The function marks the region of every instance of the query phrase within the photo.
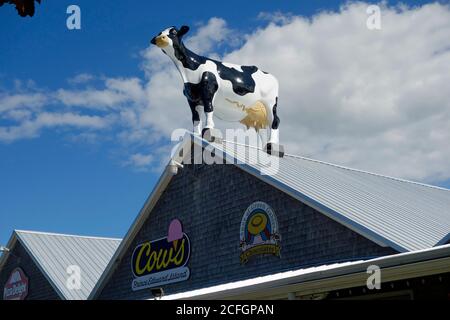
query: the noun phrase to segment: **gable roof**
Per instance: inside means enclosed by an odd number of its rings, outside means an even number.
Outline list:
[[[284,158],[276,158],[257,148],[226,141],[218,143],[210,143],[191,133],[186,133],[149,197],[89,297],[92,300],[101,290],[126,251],[130,243],[148,217],[159,198],[169,183],[174,173],[173,168],[189,155],[182,154],[181,150],[189,150],[191,144],[216,149],[216,157],[227,159],[238,167],[317,210],[321,213],[382,246],[392,248],[400,252],[406,252],[426,249],[443,244],[450,240],[450,190],[433,186],[362,171],[302,157],[286,154]],[[267,168],[259,159],[265,156],[278,161],[277,169]],[[260,172],[271,173],[269,176]]]
[[[91,237],[29,231],[15,230],[7,246],[11,250],[18,240],[37,266],[61,298],[69,300],[86,300],[97,282],[121,241],[120,239]],[[80,266],[81,276],[81,288],[78,290],[71,290],[67,288],[66,283],[69,276],[67,272],[67,267],[73,265]],[[7,254],[3,254],[0,260],[0,270],[7,259]]]

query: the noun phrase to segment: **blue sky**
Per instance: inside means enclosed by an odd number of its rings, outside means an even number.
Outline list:
[[[0,8],[0,92],[12,92],[18,88],[39,87],[38,91],[49,91],[72,87],[68,80],[80,74],[90,74],[99,77],[144,78],[141,52],[148,47],[150,38],[167,26],[187,24],[193,27],[204,25],[213,17],[223,18],[231,29],[250,35],[254,29],[266,25],[267,21],[257,18],[261,12],[279,12],[285,15],[311,16],[325,10],[334,11],[341,5],[341,1],[226,1],[219,4],[215,1],[113,1],[100,0],[91,1],[45,1],[37,6],[35,15],[32,19],[19,17],[12,6],[6,5]],[[0,143],[0,244],[6,243],[13,229],[23,229],[77,234],[120,237],[124,235],[141,208],[159,176],[159,170],[140,170],[124,164],[123,153],[128,152],[128,146],[116,143],[114,129],[103,131],[103,138],[87,143],[77,135],[76,130],[60,127],[49,130],[43,130],[33,137]],[[80,5],[82,17],[82,30],[71,31],[66,28],[66,8],[71,4]],[[146,144],[140,146],[145,154],[153,150]],[[428,1],[404,1],[412,5],[419,5]],[[436,184],[449,187],[450,183],[440,180]],[[10,120],[0,119],[0,125],[8,125]],[[85,113],[89,115],[97,115],[96,110]],[[58,109],[57,103],[51,108]]]

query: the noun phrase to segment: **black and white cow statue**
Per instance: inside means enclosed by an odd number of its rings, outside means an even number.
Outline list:
[[[201,135],[209,141],[214,141],[214,127],[213,114],[220,119],[228,121],[235,121],[244,124],[248,129],[252,127],[257,131],[267,128],[270,124],[270,137],[264,149],[267,153],[277,155],[282,157],[284,153],[283,147],[279,145],[279,128],[280,120],[277,114],[278,91],[279,87],[277,79],[272,75],[260,70],[254,66],[243,66],[221,62],[198,55],[186,48],[182,41],[183,36],[189,31],[189,26],[183,26],[178,30],[175,26],[165,29],[152,39],[151,43],[157,46],[172,59],[180,73],[184,83],[184,94],[187,99],[192,113],[193,129],[195,134]],[[205,114],[206,122],[202,130],[202,122],[199,115],[203,110]]]

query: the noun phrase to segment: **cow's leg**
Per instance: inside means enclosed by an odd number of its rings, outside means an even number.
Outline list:
[[[206,122],[202,134],[205,138],[206,137],[205,133],[209,132],[207,136],[210,137],[207,139],[214,142],[212,131],[214,127],[213,114],[214,109],[213,104],[213,100],[219,86],[216,77],[213,73],[209,72],[205,72],[202,76],[201,84],[201,99],[203,103],[206,118]]]
[[[284,157],[284,147],[281,145],[279,145],[279,128],[280,120],[277,114],[277,110],[278,98],[276,96],[275,103],[272,108],[271,113],[272,111],[272,121],[270,131],[270,135],[269,140],[264,149],[266,152],[272,155],[276,155],[280,157]]]
[[[268,143],[272,143],[277,144],[279,143],[279,134],[278,130],[279,128],[280,120],[277,114],[277,110],[278,98],[277,96],[275,103],[272,108],[272,122],[270,132],[270,138]]]
[[[202,122],[200,116],[202,106],[198,105],[196,102],[192,101],[188,101],[192,114],[193,129],[193,133],[200,136],[202,132]]]

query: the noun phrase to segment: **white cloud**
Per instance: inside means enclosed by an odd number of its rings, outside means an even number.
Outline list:
[[[138,170],[141,171],[147,171],[152,163],[154,159],[153,155],[149,154],[135,153],[137,154],[132,154],[129,158],[125,163],[125,165],[133,167]]]
[[[45,112],[38,115],[35,121],[38,125],[44,127],[67,126],[85,127],[90,128],[97,129],[101,129],[106,127],[108,123],[105,118],[94,116],[81,115],[70,113],[49,113]]]
[[[260,12],[257,17],[258,19],[262,21],[266,21],[278,24],[286,24],[291,22],[292,18],[296,17],[291,13],[285,13],[280,11],[276,11],[274,12]]]
[[[7,142],[12,142],[19,139],[37,137],[42,129],[60,127],[71,127],[81,129],[97,130],[106,128],[111,123],[112,117],[107,117],[103,118],[98,116],[92,116],[69,113],[54,113],[44,112],[39,114],[33,119],[28,119],[15,126],[0,127],[0,141]]]
[[[83,84],[91,81],[91,80],[95,79],[95,76],[92,75],[87,73],[80,73],[82,74],[77,74],[77,75],[67,80],[71,84]]]
[[[118,108],[123,105],[130,102],[137,103],[142,103],[145,99],[145,95],[139,79],[135,78],[106,78],[104,81],[105,88],[101,89],[94,89],[90,88],[82,90],[58,89],[55,95],[56,100],[67,106],[87,107],[88,108],[95,109]]]
[[[274,74],[280,81],[279,113],[281,120],[281,140],[288,152],[390,175],[435,183],[450,178],[450,147],[450,94],[447,87],[450,82],[450,6],[437,3],[411,8],[405,6],[391,7],[382,6],[382,30],[369,31],[366,26],[368,3],[357,2],[345,5],[337,12],[323,12],[310,19],[283,13],[254,15],[270,22],[248,34],[233,31],[222,18],[213,18],[199,28],[191,30],[185,39],[189,48],[217,57],[223,44],[234,41],[237,33],[244,44],[222,58],[227,62],[255,65]],[[103,88],[62,89],[40,96],[41,92],[35,92],[36,97],[7,95],[0,96],[0,114],[3,118],[12,110],[18,111],[7,116],[18,121],[21,111],[25,120],[18,127],[35,122],[45,103],[61,104],[65,107],[76,108],[80,115],[90,111],[100,112],[99,120],[109,116],[115,118],[94,130],[114,125],[117,136],[123,145],[160,146],[175,128],[191,128],[190,111],[182,93],[182,81],[171,61],[156,47],[151,46],[142,52],[145,81],[134,78],[105,78]],[[14,128],[0,128],[0,140],[5,132]],[[216,124],[223,129],[227,124],[217,120]],[[147,156],[135,151],[134,155]],[[33,131],[35,136],[39,134],[38,129]],[[135,163],[144,158],[137,157]]]
[[[195,52],[201,54],[205,54],[209,53],[219,45],[223,44],[225,42],[231,42],[238,38],[239,38],[239,33],[232,30],[228,28],[227,23],[224,19],[214,17],[209,20],[207,24],[199,27],[197,32],[190,37],[186,36],[186,46]]]
[[[9,110],[23,108],[38,108],[44,106],[48,102],[48,98],[45,94],[41,93],[32,93],[30,94],[26,93],[8,94],[0,92],[0,113],[2,113]]]

